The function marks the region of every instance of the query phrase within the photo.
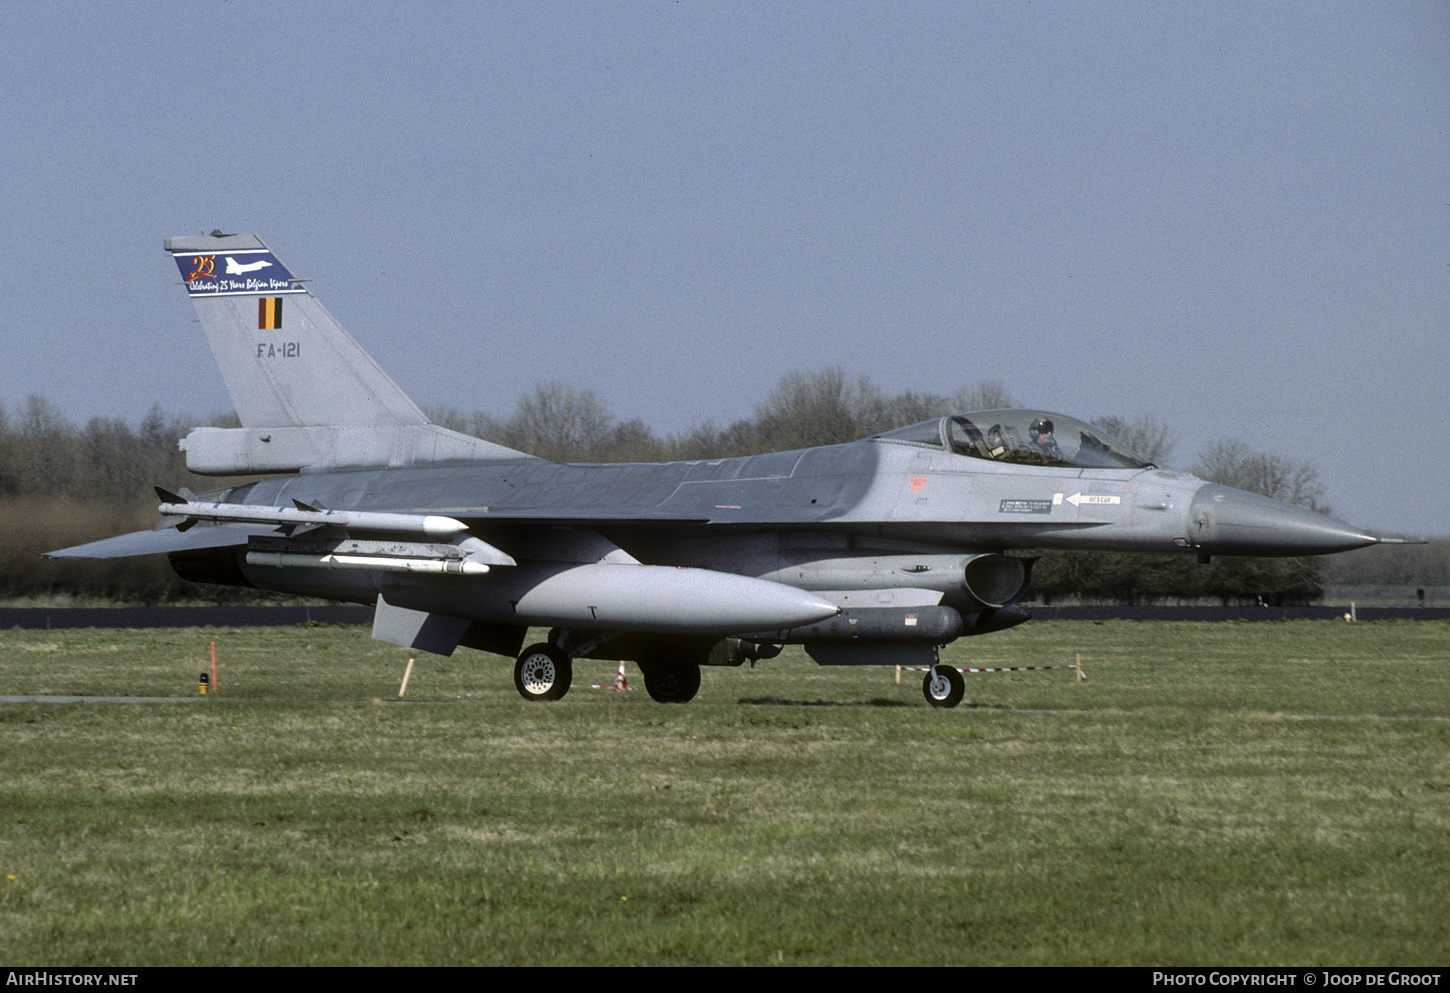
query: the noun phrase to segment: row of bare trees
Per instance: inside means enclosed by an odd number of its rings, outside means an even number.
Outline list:
[[[709,420],[684,432],[660,437],[640,419],[617,421],[594,390],[556,382],[540,383],[518,400],[513,415],[503,419],[478,410],[469,415],[451,407],[431,408],[427,414],[435,423],[557,462],[644,462],[720,458],[852,441],[872,434],[954,412],[1011,407],[1015,403],[1001,383],[989,380],[943,395],[907,391],[888,397],[866,376],[852,377],[837,366],[815,373],[790,373],[755,407],[754,416],[722,427]]]
[[[219,589],[214,593],[183,583],[160,557],[92,562],[59,563],[40,558],[43,552],[152,526],[156,518],[155,484],[174,489],[200,481],[188,472],[177,442],[196,422],[154,406],[136,427],[119,419],[93,418],[83,426],[74,425],[50,400],[34,394],[12,408],[0,402],[0,598],[8,600],[83,598],[147,603],[186,598],[235,599],[235,595]],[[235,423],[235,415],[213,418],[209,424]],[[205,481],[201,488],[216,486],[217,481]]]
[[[44,397],[32,396],[9,410],[0,403],[0,599],[72,596],[154,602],[176,599],[236,598],[238,591],[182,584],[156,557],[98,563],[43,561],[41,552],[151,526],[156,514],[152,485],[205,490],[230,482],[190,476],[176,442],[197,422],[154,407],[137,426],[101,417],[76,427]],[[907,391],[889,396],[868,378],[830,367],[819,372],[786,374],[755,407],[752,416],[721,426],[709,421],[677,434],[660,436],[639,419],[616,420],[595,391],[555,382],[539,384],[519,399],[511,416],[436,407],[428,415],[437,423],[558,462],[660,461],[717,458],[848,441],[953,412],[1019,406],[999,381],[985,380],[947,395]],[[1073,598],[1135,602],[1202,599],[1295,602],[1317,599],[1329,577],[1335,582],[1450,584],[1450,540],[1368,557],[1344,556],[1328,567],[1325,560],[1221,559],[1202,567],[1192,557],[1051,553],[1038,564],[1034,576],[1035,595],[1049,601]],[[1206,446],[1186,468],[1205,479],[1329,511],[1323,483],[1312,466],[1289,456],[1255,451],[1240,441],[1222,440]],[[1104,416],[1094,422],[1149,460],[1175,467],[1176,435],[1156,418]],[[235,424],[234,414],[210,418],[210,425]],[[1347,572],[1345,562],[1362,563]]]

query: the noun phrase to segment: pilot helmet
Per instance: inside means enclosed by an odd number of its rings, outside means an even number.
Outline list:
[[[1030,431],[1032,435],[1037,436],[1053,433],[1054,427],[1053,422],[1049,419],[1039,417],[1033,421],[1030,427]]]

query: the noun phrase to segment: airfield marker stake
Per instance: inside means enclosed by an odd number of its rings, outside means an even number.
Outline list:
[[[211,643],[211,684],[214,689],[219,689],[216,666],[216,644],[214,640]]]
[[[414,659],[410,658],[408,662],[398,695],[399,699],[403,697],[414,665]]]

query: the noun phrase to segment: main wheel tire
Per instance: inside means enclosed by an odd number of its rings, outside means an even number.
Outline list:
[[[964,697],[965,682],[961,672],[954,667],[940,664],[929,671],[924,678],[923,691],[927,701],[931,706],[941,708],[955,708]]]
[[[540,643],[526,648],[520,655],[516,663],[514,676],[516,688],[525,699],[531,701],[551,701],[561,699],[567,692],[572,682],[572,664],[568,655],[552,644]]]
[[[661,703],[687,703],[698,693],[701,681],[700,666],[694,663],[656,663],[641,666],[644,676],[646,690],[652,699]]]

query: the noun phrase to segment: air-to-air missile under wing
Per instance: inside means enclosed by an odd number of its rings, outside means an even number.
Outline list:
[[[936,663],[938,647],[959,637],[1002,630],[1029,618],[1016,604],[1030,578],[1030,549],[1149,551],[1199,555],[1306,555],[1342,551],[1376,543],[1368,533],[1309,510],[1152,466],[1095,427],[1062,415],[1033,410],[992,410],[940,418],[845,444],[737,458],[667,464],[561,465],[441,428],[428,420],[255,235],[214,235],[166,239],[240,417],[242,428],[197,428],[182,441],[190,470],[203,475],[287,474],[198,496],[163,492],[157,528],[51,553],[56,558],[98,558],[163,553],[185,578],[375,605],[374,638],[447,656],[462,645],[516,657],[515,683],[527,699],[557,699],[567,690],[576,657],[637,661],[655,700],[684,702],[696,693],[701,665],[738,665],[798,643],[822,665],[904,665],[930,667],[923,689],[932,705],[953,707],[963,695],[961,675]],[[552,627],[548,642],[520,650],[529,626]]]

